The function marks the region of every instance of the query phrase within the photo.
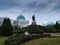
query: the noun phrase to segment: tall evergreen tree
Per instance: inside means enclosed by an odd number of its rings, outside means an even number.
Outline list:
[[[57,21],[56,24],[55,28],[58,30],[59,30],[59,23]]]
[[[1,27],[1,35],[4,36],[9,36],[13,34],[13,27],[12,26],[9,18],[5,18],[3,21],[3,23]]]

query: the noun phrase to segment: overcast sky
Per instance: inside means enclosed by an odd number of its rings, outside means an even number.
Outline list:
[[[26,17],[27,21],[28,19],[31,24],[32,18],[31,20],[33,13],[35,15],[37,24],[41,24],[39,25],[44,24],[45,24],[49,22],[54,22],[58,20],[60,20],[60,0],[0,0],[0,17],[8,17],[12,19],[16,19],[18,15],[22,15]]]

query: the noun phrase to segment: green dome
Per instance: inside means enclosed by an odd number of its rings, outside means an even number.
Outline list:
[[[22,15],[20,15],[16,18],[19,19],[24,19],[26,18]]]

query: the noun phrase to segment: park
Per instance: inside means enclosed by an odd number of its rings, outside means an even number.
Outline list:
[[[0,0],[0,45],[60,45],[60,0]]]
[[[20,28],[15,28],[15,30],[12,26],[9,18],[5,18],[3,21],[3,23],[1,27],[0,28],[0,45],[60,45],[60,27],[59,29],[60,25],[57,21],[55,25],[44,26],[38,25],[37,25],[35,20],[35,16],[33,14],[32,19],[32,24],[26,27],[22,28],[18,29]]]

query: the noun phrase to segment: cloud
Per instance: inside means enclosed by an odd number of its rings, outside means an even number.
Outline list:
[[[45,12],[47,9],[47,13],[49,11],[59,10],[60,9],[60,5],[58,4],[60,4],[60,0],[0,0],[0,9],[3,10],[7,10],[15,8],[16,9],[17,8],[24,12]]]
[[[51,16],[52,18],[55,16],[56,16],[54,19],[56,19],[55,21],[58,19],[56,18],[57,16],[56,15],[58,15],[58,18],[60,13],[59,12],[60,12],[60,0],[0,0],[0,16],[7,16],[11,18],[16,18],[18,14],[19,15],[19,14],[22,14],[25,15],[25,17],[29,18],[30,21],[31,21],[31,17],[32,15],[35,14],[37,18],[38,17],[37,15],[40,15],[39,18],[36,19],[38,23],[38,20],[40,20],[40,18],[41,18],[41,21],[43,20],[43,18],[42,17],[44,17],[44,19],[47,19],[50,20],[51,18],[49,18]],[[48,18],[46,18],[46,15]],[[53,14],[53,17],[52,17]],[[45,20],[43,21],[44,22]],[[28,15],[30,15],[28,16]],[[41,22],[41,23],[43,23]],[[41,15],[42,15],[42,16]],[[44,15],[45,15],[45,16]],[[41,17],[40,16],[41,16]],[[49,19],[48,18],[49,18]]]

